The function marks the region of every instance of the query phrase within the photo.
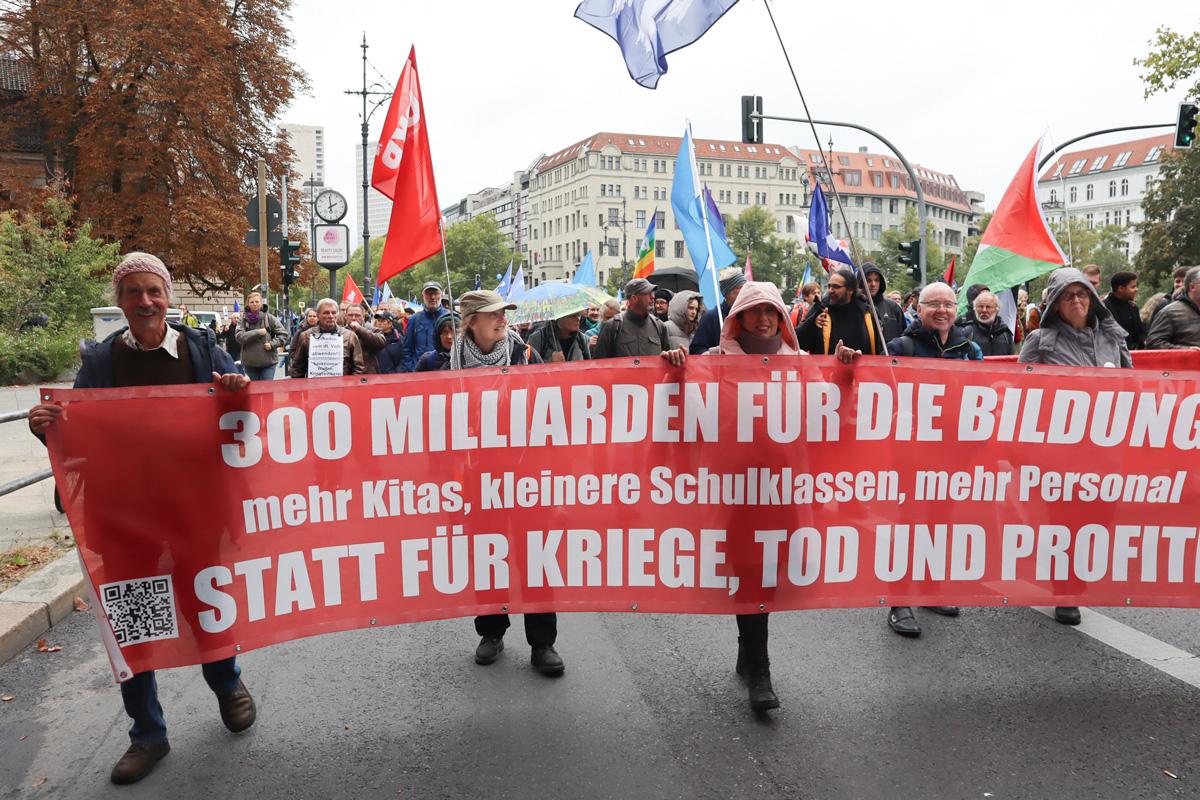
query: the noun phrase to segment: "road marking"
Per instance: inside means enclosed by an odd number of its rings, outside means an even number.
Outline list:
[[[1089,608],[1080,608],[1081,624],[1075,627],[1078,632],[1089,636],[1166,674],[1200,689],[1200,657],[1162,641]],[[1034,607],[1035,610],[1049,617],[1054,618],[1054,607]]]

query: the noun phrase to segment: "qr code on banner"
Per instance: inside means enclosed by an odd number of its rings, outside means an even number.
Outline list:
[[[122,646],[163,639],[178,638],[178,633],[172,580],[168,575],[102,584],[99,589],[103,607],[109,620],[117,643]]]

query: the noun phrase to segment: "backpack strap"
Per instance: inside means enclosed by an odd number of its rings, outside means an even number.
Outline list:
[[[877,354],[876,332],[872,317],[869,311],[864,314],[864,319],[871,347],[871,355]]]

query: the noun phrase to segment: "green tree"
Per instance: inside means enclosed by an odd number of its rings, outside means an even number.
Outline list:
[[[964,255],[962,259],[964,270],[963,275],[966,275],[970,268],[977,253],[982,237],[991,221],[994,212],[985,212],[981,218],[980,230],[979,234],[968,237],[964,249]]]
[[[397,299],[409,299],[420,296],[423,284],[428,281],[438,281],[445,289],[447,261],[451,274],[451,287],[455,297],[474,289],[477,273],[484,288],[494,288],[496,273],[504,274],[511,259],[515,270],[524,260],[523,255],[512,251],[508,240],[501,231],[493,216],[489,214],[456,224],[446,229],[446,258],[440,252],[391,278],[389,283]],[[361,245],[352,254],[350,263],[337,271],[336,282],[339,292],[338,301],[347,274],[352,274],[361,286],[363,251]],[[371,275],[377,277],[386,241],[386,236],[371,239]],[[360,286],[369,299],[375,287]]]
[[[108,273],[119,259],[120,243],[107,244],[93,237],[90,224],[72,230],[68,223],[73,209],[68,199],[53,195],[45,199],[39,213],[16,211],[0,213],[0,381],[52,379],[78,359],[78,341],[90,335],[91,308],[103,305]]]
[[[623,266],[617,266],[610,269],[608,275],[604,288],[607,293],[613,297],[617,296],[618,291],[622,289],[628,281],[632,279],[636,264],[631,262]]]
[[[905,294],[918,284],[907,273],[907,267],[899,263],[900,252],[899,243],[917,240],[919,233],[919,219],[915,206],[910,205],[906,209],[903,223],[897,228],[883,231],[879,243],[881,247],[868,255],[884,274],[889,290],[895,289]],[[940,279],[944,273],[948,259],[934,239],[936,227],[931,221],[927,221],[926,248],[927,280],[931,281]],[[956,263],[956,275],[966,276],[966,269]]]
[[[744,264],[749,255],[755,280],[774,283],[783,293],[794,292],[796,283],[804,271],[802,249],[794,242],[787,241],[775,235],[776,219],[760,206],[751,206],[730,222],[727,228],[727,239],[740,264]]]
[[[1135,258],[1143,296],[1171,289],[1171,273],[1175,266],[1200,263],[1200,148],[1185,151],[1167,150],[1163,152],[1159,176],[1144,196],[1142,204],[1145,221],[1137,225],[1144,240]],[[1184,35],[1162,26],[1149,43],[1151,50],[1146,57],[1134,60],[1135,64],[1144,68],[1142,77],[1145,97],[1175,90],[1177,86],[1187,86],[1178,96],[1195,98],[1200,95],[1200,31]]]

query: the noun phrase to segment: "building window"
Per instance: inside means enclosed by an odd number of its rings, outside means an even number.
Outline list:
[[[1108,159],[1108,155],[1106,154],[1097,157],[1093,162],[1090,171],[1097,171],[1103,168]]]
[[[862,175],[861,170],[844,170],[842,173],[843,181],[846,186],[862,186]]]
[[[871,213],[882,213],[882,198],[874,197],[871,200]]]
[[[1163,145],[1157,145],[1151,149],[1145,158],[1143,163],[1150,163],[1158,160],[1163,149]]]
[[[1052,178],[1058,178],[1062,172],[1065,166],[1065,162],[1059,162],[1056,167],[1054,174],[1053,172]]]
[[[657,238],[655,242],[655,254],[656,258],[661,258],[665,256],[665,240],[661,238]]]
[[[684,257],[684,241],[680,240],[674,241],[674,257],[680,259]]]
[[[880,240],[882,233],[882,226],[878,224],[872,224],[871,227],[871,233],[870,238],[873,240]]]
[[[1093,184],[1088,183],[1085,188],[1085,199],[1091,201],[1094,197],[1094,189]]]
[[[1074,204],[1077,200],[1077,186],[1071,186],[1068,191],[1069,195],[1069,201]]]
[[[1113,164],[1113,169],[1123,167],[1132,155],[1132,151],[1125,151],[1120,153]]]
[[[1088,212],[1085,216],[1086,223],[1088,230],[1093,229],[1094,225],[1093,214]]]
[[[635,213],[635,224],[637,228],[642,229],[646,226],[646,212],[643,210],[637,210]]]
[[[883,184],[883,177],[882,173],[873,172],[871,176],[873,185],[878,188],[882,188]]]
[[[899,176],[893,174],[889,176],[889,185],[893,188],[899,188]]]
[[[611,207],[608,210],[608,225],[615,226],[620,224],[620,209]]]
[[[608,251],[610,256],[618,256],[620,253],[620,238],[608,238],[607,243]]]
[[[1127,178],[1122,178],[1120,186],[1120,192],[1121,196],[1127,196],[1129,193],[1129,182]]]
[[[1117,184],[1115,180],[1110,181],[1108,188],[1108,196],[1113,197],[1117,196]]]
[[[1053,203],[1057,202],[1057,195],[1055,189],[1051,189],[1049,197],[1049,202]]]
[[[850,166],[850,160],[848,156],[840,155],[837,157],[839,162],[842,166]]]
[[[854,205],[857,207],[864,207],[864,196],[854,196]]]
[[[1068,173],[1069,176],[1079,174],[1086,162],[1086,159],[1079,159],[1073,163],[1071,168]]]
[[[889,213],[894,214],[898,213],[898,199],[889,199]]]

